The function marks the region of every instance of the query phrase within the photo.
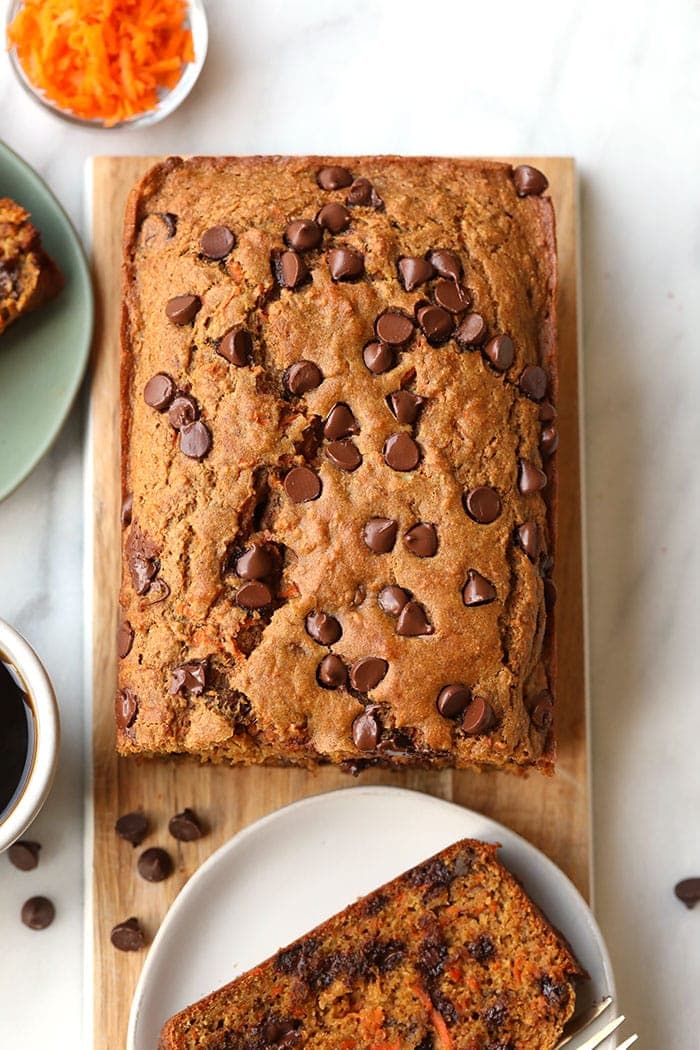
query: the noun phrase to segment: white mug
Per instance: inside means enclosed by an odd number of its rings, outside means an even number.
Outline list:
[[[0,618],[0,659],[12,667],[30,698],[35,720],[35,733],[33,762],[28,776],[20,793],[11,806],[0,819],[0,853],[6,849],[24,833],[42,808],[53,782],[58,756],[60,733],[58,708],[52,684],[39,658],[27,642],[7,623]]]

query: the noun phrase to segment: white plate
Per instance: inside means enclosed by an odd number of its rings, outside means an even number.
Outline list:
[[[127,1044],[128,1050],[155,1050],[162,1024],[169,1016],[242,973],[353,901],[460,838],[471,837],[502,844],[501,859],[523,882],[532,897],[570,941],[579,960],[591,976],[590,991],[597,998],[614,994],[614,983],[608,954],[593,916],[575,887],[551,861],[521,837],[480,814],[426,794],[390,787],[372,786],[346,789],[304,799],[268,815],[233,837],[206,861],[177,897],[151,946],[132,1004]]]

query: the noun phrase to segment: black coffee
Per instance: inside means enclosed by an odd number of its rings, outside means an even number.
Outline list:
[[[29,699],[12,668],[0,660],[0,820],[10,810],[24,786],[30,772],[34,756],[35,738],[34,716]]]

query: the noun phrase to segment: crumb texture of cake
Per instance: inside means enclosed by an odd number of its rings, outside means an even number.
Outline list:
[[[586,976],[566,944],[495,856],[497,847],[474,840],[462,840],[359,901],[235,981],[171,1018],[162,1029],[159,1050],[264,1050],[270,1048],[329,1050],[553,1050],[575,1007],[575,980]]]
[[[213,761],[302,765],[468,767],[553,768],[553,554],[556,508],[556,257],[553,208],[541,173],[487,161],[386,157],[171,158],[150,170],[131,193],[126,215],[122,339],[122,408],[123,552],[116,717],[118,750],[123,754],[189,753]]]
[[[15,320],[36,309],[59,292],[63,285],[63,278],[58,267],[42,248],[40,232],[31,224],[29,213],[10,198],[0,198],[0,334]]]

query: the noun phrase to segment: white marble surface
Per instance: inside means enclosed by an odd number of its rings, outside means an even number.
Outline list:
[[[700,224],[698,212],[700,12],[697,0],[541,1],[537,7],[513,1],[477,4],[311,0],[297,2],[210,0],[211,52],[201,80],[189,102],[169,122],[145,132],[85,132],[61,123],[32,105],[17,89],[5,58],[0,55],[0,135],[44,175],[81,227],[82,167],[87,155],[114,152],[437,152],[462,154],[563,153],[577,156],[583,179],[583,277],[594,805],[596,908],[616,966],[622,1005],[648,1048],[697,1048],[700,1028],[700,911],[686,912],[672,896],[676,879],[700,872],[698,736],[700,732],[698,614],[700,504],[699,441]],[[55,448],[25,484],[0,507],[0,614],[24,631],[43,656],[59,690],[65,731],[59,779],[35,832],[45,847],[39,871],[22,876],[0,857],[0,1047],[77,1047],[81,1045],[83,724],[81,564],[82,552],[82,413],[79,405]],[[59,916],[50,931],[33,934],[19,926],[17,912],[24,897],[43,890],[55,898]]]

